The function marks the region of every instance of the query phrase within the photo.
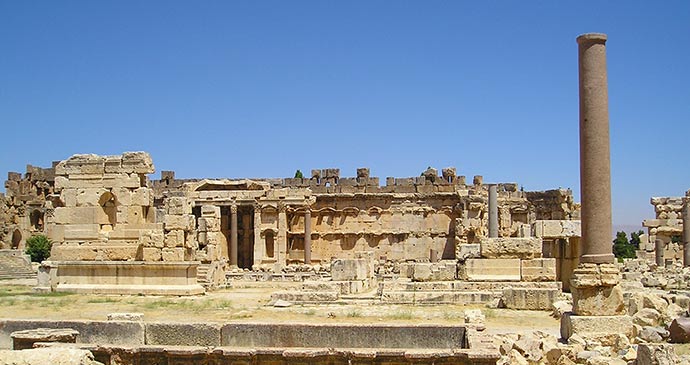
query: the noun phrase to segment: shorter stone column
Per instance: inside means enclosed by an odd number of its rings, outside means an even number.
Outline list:
[[[690,267],[690,189],[685,193],[685,197],[683,199],[683,266]]]
[[[498,238],[498,217],[497,194],[497,185],[493,184],[489,185],[488,200],[489,220],[488,218],[489,230],[489,238]]]
[[[655,260],[657,267],[663,267],[665,266],[664,257],[664,253],[665,245],[662,239],[656,239],[655,242]]]
[[[233,267],[237,267],[238,263],[238,209],[237,205],[232,205],[230,208],[231,216],[230,223],[231,229],[230,236],[230,265]]]
[[[305,218],[304,227],[305,232],[304,235],[304,258],[305,264],[311,264],[311,213],[310,209],[307,209],[304,218]]]

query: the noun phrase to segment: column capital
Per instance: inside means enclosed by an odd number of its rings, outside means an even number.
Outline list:
[[[237,214],[238,210],[238,206],[236,204],[232,204],[230,207],[230,210],[232,214]]]
[[[285,213],[287,209],[287,204],[281,201],[279,202],[278,203],[278,211],[281,213]]]
[[[603,33],[584,33],[586,34],[579,35],[576,39],[577,43],[583,45],[583,44],[598,43],[605,43],[607,40],[607,35]]]

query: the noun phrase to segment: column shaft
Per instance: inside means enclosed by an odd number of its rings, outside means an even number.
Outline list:
[[[305,264],[311,264],[311,212],[308,208],[305,214],[305,218],[304,227],[305,231],[304,242],[304,258]]]
[[[231,211],[230,224],[231,228],[230,237],[230,266],[237,266],[238,262],[238,220],[237,205],[232,205],[230,211]]]
[[[609,123],[605,41],[607,37],[603,34],[591,33],[579,36],[577,40],[579,47],[580,139],[580,170],[582,230],[582,242],[583,246],[581,263],[613,263],[612,244],[612,234],[610,171]]]
[[[498,217],[497,194],[497,185],[489,185],[488,204],[489,215],[488,219],[489,229],[489,238],[498,238]]]
[[[665,266],[664,257],[664,253],[665,245],[662,239],[656,239],[655,242],[655,260],[657,267],[663,267]]]
[[[690,190],[688,190],[683,201],[683,266],[690,267]]]

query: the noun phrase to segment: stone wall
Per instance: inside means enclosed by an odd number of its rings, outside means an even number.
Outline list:
[[[675,261],[682,260],[683,256],[682,240],[683,228],[683,197],[651,197],[650,202],[654,207],[655,215],[655,219],[647,219],[642,222],[642,226],[648,229],[647,235],[641,237],[642,240],[638,254],[644,256],[649,260],[654,261],[655,246],[655,240],[662,240],[664,248],[663,258]]]
[[[34,235],[46,234],[46,215],[52,214],[54,194],[54,167],[48,168],[43,168],[27,165],[24,176],[17,172],[9,172],[5,184],[6,194],[0,194],[0,248],[24,249],[26,239]]]
[[[50,227],[48,236],[54,243],[50,260],[63,261],[83,260],[88,261],[120,261],[143,260],[143,246],[152,247],[159,246],[163,226],[155,221],[152,190],[147,187],[147,174],[154,173],[154,167],[149,154],[142,152],[131,152],[118,156],[76,155],[58,164],[55,169],[55,193],[59,195],[59,205],[54,208],[54,215],[46,221]]]

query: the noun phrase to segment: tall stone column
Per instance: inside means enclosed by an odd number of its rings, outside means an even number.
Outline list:
[[[305,264],[311,264],[311,211],[308,207],[304,215],[305,220],[304,227],[305,232],[304,233],[304,258]]]
[[[655,242],[655,262],[658,268],[659,267],[663,267],[665,266],[664,255],[665,246],[664,241],[660,239],[656,239]]]
[[[261,205],[257,201],[254,205],[254,247],[253,264],[256,265],[262,264],[261,263],[264,258],[265,254],[265,242],[261,236]]]
[[[238,260],[238,206],[233,204],[230,208],[231,215],[230,220],[231,231],[230,234],[230,265],[237,268]]]
[[[609,129],[608,99],[605,43],[608,37],[604,34],[590,33],[579,36],[577,40],[579,48],[580,138],[580,175],[582,230],[582,255],[579,262],[586,263],[612,263],[614,259],[611,247],[612,236]]]
[[[278,224],[277,247],[275,251],[276,263],[275,271],[281,270],[285,266],[287,258],[287,240],[288,242],[287,232],[288,228],[287,223],[287,215],[286,213],[287,207],[282,201],[278,205]]]
[[[489,185],[488,198],[488,205],[489,215],[488,219],[489,229],[489,238],[498,238],[498,216],[497,193],[497,185],[493,184]]]
[[[690,189],[685,193],[685,197],[683,199],[683,266],[690,267]]]
[[[623,334],[631,339],[633,335],[632,318],[627,315],[622,291],[620,287],[620,272],[615,264],[612,249],[609,131],[605,43],[607,38],[606,34],[590,33],[577,37],[579,56],[580,128],[580,160],[582,235],[579,263],[570,280],[570,288],[573,299],[573,312],[562,316],[561,335],[565,339],[576,333],[584,338],[596,340],[606,346],[612,346],[612,334]]]

